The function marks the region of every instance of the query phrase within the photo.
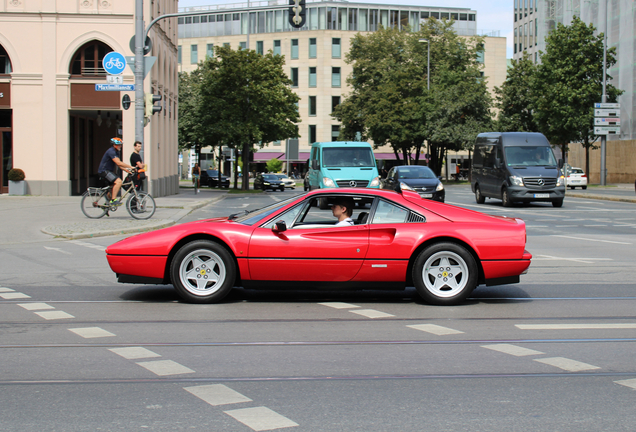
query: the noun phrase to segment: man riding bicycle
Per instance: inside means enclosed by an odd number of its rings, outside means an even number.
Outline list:
[[[112,147],[105,152],[100,163],[98,171],[100,177],[106,180],[108,184],[113,186],[110,204],[118,204],[119,200],[117,197],[123,181],[115,174],[116,167],[120,168],[124,171],[130,173],[133,167],[121,161],[119,154],[123,146],[123,142],[120,138],[116,137],[110,140]]]

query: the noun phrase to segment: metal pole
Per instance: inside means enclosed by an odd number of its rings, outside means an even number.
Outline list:
[[[604,28],[603,61],[603,69],[602,99],[602,103],[607,103],[606,86],[606,66],[607,44],[607,0],[603,1],[604,7],[604,12],[603,16],[604,20]],[[601,186],[606,186],[606,145],[607,135],[601,135],[601,163],[600,182]]]
[[[144,90],[143,86],[144,76],[144,52],[145,36],[143,16],[143,0],[136,0],[135,13],[135,66],[134,70],[135,82],[135,140],[143,143],[140,152],[141,159],[145,161],[144,154]]]
[[[430,91],[430,41],[428,41],[427,46],[428,50],[427,63],[427,90]]]

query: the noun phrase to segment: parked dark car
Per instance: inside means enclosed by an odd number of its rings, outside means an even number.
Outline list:
[[[428,167],[416,165],[403,165],[391,168],[387,175],[386,179],[382,179],[381,187],[385,189],[389,189],[398,191],[403,190],[412,190],[418,193],[422,198],[431,199],[441,202],[445,201],[445,191],[440,177],[435,176],[435,173]]]
[[[279,189],[280,191],[284,191],[285,187],[282,181],[274,174],[268,174],[258,173],[254,181],[254,189],[261,189],[264,191],[267,189],[273,189],[271,190]]]
[[[202,170],[200,180],[201,185],[206,185],[210,187],[217,187],[218,183],[218,174],[219,176],[218,170],[212,169]],[[221,174],[221,187],[225,188],[229,188],[230,184],[230,178]]]

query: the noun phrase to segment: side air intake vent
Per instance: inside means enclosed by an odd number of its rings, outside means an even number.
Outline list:
[[[425,222],[425,218],[422,216],[418,214],[411,212],[410,212],[407,219],[407,223],[421,223]]]

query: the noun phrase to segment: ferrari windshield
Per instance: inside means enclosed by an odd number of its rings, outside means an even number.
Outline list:
[[[511,147],[504,147],[506,160],[508,166],[556,166],[557,164],[553,152],[549,146],[509,146]]]
[[[242,216],[236,218],[234,221],[245,225],[253,225],[284,207],[293,201],[294,201],[300,196],[298,195],[283,201],[278,202],[269,206],[258,209],[250,212]]]
[[[367,147],[337,147],[331,148],[327,147],[322,150],[323,162],[323,166],[328,167],[375,167],[374,158],[371,149]]]

